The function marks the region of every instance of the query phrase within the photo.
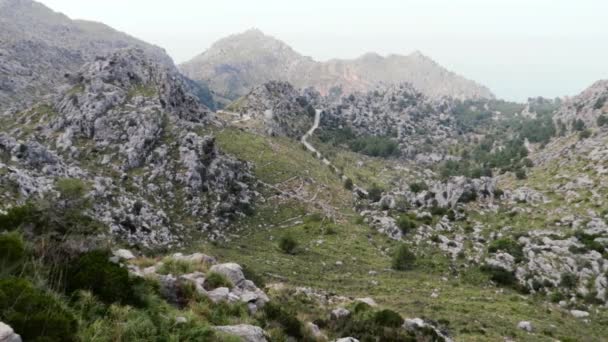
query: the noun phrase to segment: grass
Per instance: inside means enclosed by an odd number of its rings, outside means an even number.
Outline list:
[[[232,260],[249,265],[255,272],[266,277],[268,283],[279,282],[294,286],[305,286],[351,297],[373,297],[381,306],[395,310],[406,317],[423,317],[442,322],[458,341],[502,341],[506,336],[516,340],[537,341],[549,341],[555,339],[585,341],[598,340],[607,334],[608,315],[602,311],[593,315],[589,324],[582,324],[567,312],[540,296],[524,296],[514,290],[496,287],[489,280],[489,276],[473,265],[464,269],[465,260],[451,261],[431,243],[415,244],[408,242],[417,256],[416,266],[411,270],[402,272],[390,270],[392,253],[397,247],[397,243],[374,231],[360,221],[352,210],[349,196],[344,196],[342,201],[331,202],[340,214],[336,221],[312,219],[310,206],[296,201],[270,201],[265,205],[256,208],[256,214],[236,222],[234,226],[239,228],[240,236],[233,235],[228,241],[212,244],[203,242],[202,249],[224,260]],[[218,142],[223,150],[253,163],[256,176],[269,183],[279,185],[293,177],[308,177],[334,191],[338,191],[342,185],[333,174],[294,141],[280,138],[271,138],[231,129],[217,133]],[[418,170],[414,167],[405,168],[394,162],[363,156],[351,152],[320,145],[323,154],[329,155],[332,162],[359,185],[375,184],[384,185],[414,182]],[[547,209],[558,207],[557,202],[539,204],[526,214],[510,215],[506,209],[491,215],[485,214],[473,204],[469,205],[467,224],[484,223],[484,235],[506,226],[513,226],[513,233],[546,227],[552,218],[547,216]],[[550,182],[546,181],[546,175],[533,171],[527,180],[517,180],[512,176],[502,177],[500,187],[506,189],[529,186],[549,193]],[[284,253],[279,246],[280,238],[287,235],[293,237],[298,244],[298,253],[294,255]],[[517,323],[523,320],[531,321],[535,328],[533,334],[517,329]],[[433,292],[440,294],[437,298],[430,297]],[[555,172],[550,168],[546,168],[544,172]],[[545,180],[546,185],[539,185],[540,180]],[[357,161],[364,161],[359,167]]]
[[[566,312],[540,298],[532,296],[523,296],[513,290],[497,288],[489,283],[487,276],[474,268],[456,277],[449,272],[449,261],[439,254],[430,252],[422,256],[413,270],[404,272],[390,271],[391,259],[385,249],[394,250],[397,245],[383,236],[372,232],[368,227],[349,222],[335,225],[335,235],[323,235],[320,227],[305,223],[283,228],[256,229],[248,227],[242,237],[220,245],[204,244],[203,249],[223,259],[246,263],[273,282],[283,282],[293,286],[307,286],[346,296],[359,297],[370,296],[383,306],[397,311],[407,317],[426,317],[432,319],[449,321],[449,329],[457,340],[476,341],[502,341],[503,337],[536,341],[549,341],[550,337],[543,335],[543,331],[551,331],[556,338],[572,338],[580,341],[597,339],[608,332],[601,322],[608,322],[608,316],[604,312],[596,316],[589,325],[582,325]],[[298,241],[302,251],[296,255],[284,254],[278,246],[278,238],[287,232]],[[536,327],[535,334],[528,334],[516,329],[517,323],[522,320],[531,320]],[[439,299],[429,296],[435,291],[439,293]],[[273,222],[273,217],[263,217],[268,223]],[[376,271],[377,275],[371,276],[368,271]],[[252,218],[254,223],[262,218]],[[336,261],[342,261],[342,265],[337,265]]]

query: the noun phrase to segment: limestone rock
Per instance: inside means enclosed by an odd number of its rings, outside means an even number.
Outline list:
[[[223,326],[217,326],[213,328],[220,332],[235,336],[241,338],[243,342],[267,342],[267,335],[265,331],[261,328],[256,326],[245,324],[239,324],[241,325]]]

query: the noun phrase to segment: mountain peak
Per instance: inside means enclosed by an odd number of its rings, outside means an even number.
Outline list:
[[[346,92],[369,90],[381,83],[394,84],[408,82],[426,95],[434,97],[451,97],[464,99],[475,98],[495,98],[487,88],[447,70],[419,51],[415,51],[410,56],[392,55],[385,57],[374,52],[369,52],[353,60],[343,60],[335,59],[324,62],[315,61],[298,53],[285,43],[254,28],[239,34],[233,35],[217,41],[205,52],[179,67],[191,79],[207,82],[219,94],[226,99],[234,100],[248,93],[253,87],[272,80],[288,81],[298,88],[313,87],[325,95],[338,86]]]

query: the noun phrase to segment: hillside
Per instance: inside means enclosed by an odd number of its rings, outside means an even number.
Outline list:
[[[317,62],[299,54],[280,41],[253,30],[221,40],[196,59],[178,69],[162,50],[97,23],[72,20],[30,0],[0,0],[0,233],[0,341],[99,342],[121,341],[302,342],[604,341],[608,335],[608,81],[598,81],[576,96],[562,99],[529,98],[525,104],[498,100],[485,88],[452,73],[421,54],[382,57],[371,53],[352,61]],[[211,93],[226,106],[215,112]]]
[[[314,87],[325,95],[335,92],[346,94],[356,91],[367,91],[382,83],[390,84],[408,82],[426,95],[432,97],[448,96],[463,99],[490,98],[494,97],[488,89],[447,70],[419,52],[407,56],[391,55],[385,58],[375,54],[367,54],[355,60],[333,60],[326,62],[318,62],[299,54],[286,44],[257,30],[250,30],[243,33],[230,36],[215,43],[206,51],[180,66],[180,70],[190,78],[207,83],[221,96],[232,100],[244,95],[256,86],[272,80],[287,81],[299,88]]]
[[[63,14],[55,12],[41,4],[31,0],[5,0],[0,3],[0,58],[0,104],[2,113],[11,106],[23,107],[23,105],[31,104],[42,97],[51,93],[58,87],[65,83],[65,74],[76,73],[84,63],[91,61],[95,58],[123,48],[140,48],[161,64],[173,67],[173,61],[162,48],[147,43],[100,23],[78,20],[72,20]],[[208,91],[204,85],[190,84],[205,102],[212,106],[213,102]]]

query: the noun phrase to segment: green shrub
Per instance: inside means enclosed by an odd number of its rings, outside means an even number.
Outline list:
[[[58,300],[47,292],[37,289],[27,280],[20,278],[5,278],[0,281],[0,319],[11,326],[25,341],[76,341],[75,335],[77,328],[77,321],[69,311],[64,308]]]
[[[402,244],[397,250],[393,257],[392,264],[392,269],[403,271],[412,269],[414,267],[416,259],[415,255],[410,251],[407,245]]]
[[[372,156],[381,157],[388,158],[386,157],[394,156],[399,154],[399,145],[388,137],[384,136],[368,136],[357,138],[349,144],[350,148],[355,152],[357,152]]]
[[[560,285],[563,287],[571,289],[576,287],[578,282],[578,279],[576,275],[572,273],[568,272],[564,273],[562,273],[560,279]]]
[[[576,231],[574,235],[585,247],[585,252],[589,250],[593,250],[598,252],[600,253],[604,253],[605,249],[603,245],[599,242],[595,241],[595,238],[599,237],[596,235],[587,234],[582,231]]]
[[[525,170],[521,169],[517,169],[515,172],[515,175],[518,180],[523,180],[527,178],[527,176]]]
[[[368,197],[371,202],[377,202],[381,200],[382,194],[384,190],[378,186],[374,184],[373,186],[368,189]]]
[[[599,115],[597,119],[597,125],[600,126],[606,126],[604,125],[608,124],[608,115]]]
[[[584,121],[580,120],[582,119],[578,119],[574,121],[573,126],[573,130],[581,132],[585,130],[586,127]]]
[[[281,307],[282,306],[271,301],[266,304],[263,309],[265,317],[267,321],[273,321],[281,325],[283,332],[289,336],[299,339],[303,337],[302,330],[302,323],[298,319],[295,314]]]
[[[109,252],[99,250],[86,253],[76,259],[68,269],[66,280],[66,288],[71,294],[77,290],[87,290],[92,292],[101,300],[106,303],[133,303],[137,297],[133,290],[134,283],[130,278],[127,269],[121,267],[109,261]]]
[[[376,312],[374,316],[374,320],[377,325],[384,327],[389,327],[396,328],[401,326],[404,322],[403,318],[396,312],[391,310],[386,309]]]
[[[515,258],[515,262],[519,262],[523,260],[524,257],[523,248],[519,243],[511,238],[501,238],[491,242],[488,248],[488,253],[496,253],[500,251],[505,252],[509,254]]]
[[[485,265],[482,267],[482,271],[490,275],[490,279],[498,284],[508,286],[515,285],[517,280],[514,273],[506,270],[500,267],[496,267]]]
[[[411,191],[415,193],[418,193],[422,191],[428,190],[428,185],[423,181],[419,182],[416,182],[409,185]]]
[[[579,133],[579,140],[583,140],[588,138],[591,137],[592,131],[588,129],[585,129]]]
[[[290,235],[285,235],[280,238],[279,243],[279,247],[284,253],[291,254],[295,254],[297,249],[298,244],[296,240]]]
[[[347,190],[353,190],[354,185],[352,179],[348,178],[346,178],[344,182],[344,188]]]
[[[556,291],[551,293],[550,298],[551,302],[556,303],[558,303],[566,298],[565,295],[560,292]]]
[[[0,215],[0,230],[5,231],[11,231],[17,229],[25,224],[37,222],[38,215],[36,210],[32,204],[28,204],[21,206],[13,207],[8,210],[6,214]]]
[[[209,272],[206,276],[204,284],[204,286],[207,290],[211,290],[222,287],[232,288],[234,286],[230,280],[222,274],[215,272]]]
[[[416,228],[416,224],[409,216],[404,214],[399,217],[397,221],[397,224],[400,229],[404,235],[413,230]]]
[[[0,234],[0,275],[8,275],[21,265],[25,258],[26,254],[25,245],[20,235],[14,231],[10,233]]]

